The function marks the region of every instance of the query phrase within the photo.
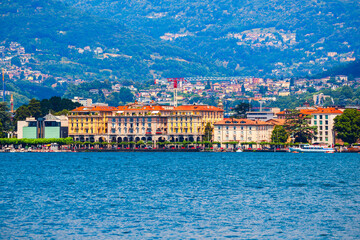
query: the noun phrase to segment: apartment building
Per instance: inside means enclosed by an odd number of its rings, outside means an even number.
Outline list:
[[[147,141],[151,141],[155,142],[162,141],[180,142],[185,141],[201,141],[205,131],[205,127],[208,122],[212,127],[215,122],[222,120],[224,111],[220,108],[204,105],[189,105],[176,107],[170,106],[163,106],[153,103],[150,105],[143,105],[136,102],[125,106],[113,107],[96,106],[90,107],[80,107],[70,112],[69,119],[69,135],[78,141],[109,141],[114,142]]]
[[[98,106],[88,107],[81,106],[71,111],[68,117],[69,136],[74,138],[75,141],[83,141],[81,142],[89,141],[93,142],[98,141],[107,141],[108,137],[108,117],[111,116],[116,109],[115,107],[102,106]]]
[[[232,118],[228,118],[220,121],[214,124],[214,141],[223,143],[228,142],[235,142],[235,141],[240,143],[245,142],[271,142],[271,136],[274,126],[272,123],[259,120],[241,119]]]
[[[330,145],[335,144],[335,143],[334,120],[336,116],[341,115],[342,111],[335,108],[317,108],[317,110],[311,113],[311,126],[316,126],[317,128],[317,134],[312,140],[313,143],[318,143]]]

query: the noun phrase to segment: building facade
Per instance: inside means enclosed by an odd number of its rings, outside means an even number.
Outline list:
[[[190,105],[174,107],[172,106],[164,106],[153,104],[145,106],[136,102],[135,103],[117,107],[101,107],[97,106],[89,107],[80,107],[73,110],[69,116],[69,135],[77,141],[88,141],[127,142],[150,141],[154,142],[163,141],[177,142],[190,141],[201,141],[204,135],[205,127],[208,123],[213,127],[214,123],[223,119],[223,109],[206,105]]]
[[[81,141],[83,142],[88,141],[92,142],[99,141],[106,141],[108,138],[108,117],[111,116],[116,109],[115,107],[102,106],[86,107],[82,106],[75,109],[71,111],[68,117],[69,136],[74,138],[75,141]]]
[[[298,109],[301,114],[306,115],[312,117],[308,121],[310,126],[315,126],[317,129],[317,133],[311,142],[314,143],[330,145],[335,144],[335,139],[336,135],[334,131],[334,121],[335,117],[342,114],[342,111],[338,109],[330,107],[326,108],[316,107],[312,107],[308,108],[300,108]],[[284,111],[278,114],[279,119],[284,119],[285,121],[287,115],[292,113],[289,109]]]
[[[342,111],[334,108],[317,108],[317,110],[316,111],[311,113],[311,126],[313,126],[317,127],[317,133],[315,136],[312,140],[313,143],[317,143],[330,145],[335,144],[335,140],[334,121],[335,117],[342,114]]]
[[[271,142],[271,136],[274,126],[272,123],[259,120],[239,119],[231,118],[227,118],[229,119],[224,119],[214,124],[214,141],[223,143],[228,142],[236,142],[240,143],[247,142]]]
[[[55,116],[50,113],[44,117],[36,119],[32,117],[28,118],[24,121],[17,121],[17,138],[21,139],[22,138],[34,139],[39,138],[64,138],[68,137],[68,120],[67,116]]]

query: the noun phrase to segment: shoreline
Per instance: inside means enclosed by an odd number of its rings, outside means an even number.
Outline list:
[[[76,149],[74,150],[30,150],[32,151],[20,150],[4,151],[0,150],[0,153],[66,153],[64,152],[73,153],[96,152],[208,152],[227,153],[231,152],[236,153],[236,151],[227,150],[219,151],[195,149]],[[272,150],[262,149],[244,149],[243,152],[252,152],[256,153],[258,152],[281,153],[287,152],[291,153],[287,150],[285,149],[275,150],[277,151]],[[340,152],[334,152],[337,153],[360,153],[360,152],[354,151],[344,151]]]

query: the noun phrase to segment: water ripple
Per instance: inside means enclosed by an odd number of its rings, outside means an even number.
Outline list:
[[[330,239],[360,239],[360,159],[358,155],[342,154],[321,155],[317,154],[304,154],[300,155],[285,153],[135,153],[64,153],[58,154],[30,153],[0,154],[0,238],[9,239],[29,238],[54,239],[205,239],[250,239]]]

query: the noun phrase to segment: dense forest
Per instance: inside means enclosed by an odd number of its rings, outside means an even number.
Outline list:
[[[59,1],[37,0],[24,1],[18,0],[6,0],[0,2],[0,40],[6,44],[12,41],[18,42],[25,47],[26,52],[35,54],[35,60],[27,64],[31,68],[45,73],[74,79],[79,78],[91,80],[100,79],[128,79],[137,80],[152,79],[157,76],[179,76],[220,75],[231,74],[225,68],[217,66],[210,61],[195,54],[193,52],[177,46],[173,46],[155,39],[138,31],[134,31],[123,24],[88,14]],[[104,54],[98,54],[92,51],[98,47],[103,50]],[[79,49],[87,47],[91,50],[80,53]]]
[[[261,76],[276,74],[303,76],[319,73],[325,68],[336,66],[341,58],[346,59],[347,56],[360,57],[360,27],[360,6],[359,1],[353,0],[346,1],[340,0],[305,0],[300,2],[295,0],[239,0],[235,1],[183,0],[161,0],[157,1],[147,0],[134,1],[90,0],[61,0],[83,11],[89,12],[120,23],[131,29],[140,30],[157,40],[169,33],[172,38],[170,44],[193,51],[198,55],[206,58],[227,69],[240,73]],[[337,52],[336,57],[328,57],[328,52]],[[238,33],[239,37],[230,37],[231,35]],[[287,38],[293,34],[293,42]]]
[[[360,17],[360,5],[358,1],[326,0],[306,0],[299,4],[296,0],[212,1],[187,0],[177,1],[157,1],[143,0],[139,1],[83,0],[31,0],[27,1],[15,0],[6,0],[0,2],[0,41],[16,41],[25,46],[26,52],[35,54],[35,61],[28,63],[28,67],[42,72],[73,79],[79,78],[88,80],[105,79],[128,79],[142,81],[159,77],[198,76],[222,76],[249,75],[261,77],[274,76],[305,76],[319,73],[344,61],[349,61],[360,56]],[[102,49],[100,54],[94,51],[97,47]],[[83,51],[87,46],[89,51]]]

